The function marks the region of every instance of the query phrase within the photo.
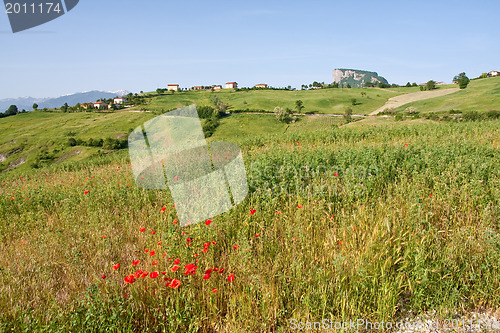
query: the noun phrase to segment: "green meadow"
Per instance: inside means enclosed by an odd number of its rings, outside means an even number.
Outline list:
[[[0,153],[6,156],[0,178],[0,331],[45,332],[291,332],[291,322],[356,320],[362,318],[373,322],[403,320],[433,312],[441,319],[467,315],[474,311],[497,311],[500,307],[500,169],[500,120],[454,121],[408,120],[396,121],[394,117],[368,117],[347,124],[343,117],[300,116],[294,124],[279,123],[273,114],[233,114],[220,118],[220,124],[208,141],[236,142],[242,149],[250,192],[244,201],[227,212],[194,225],[180,228],[170,191],[148,190],[135,186],[127,150],[67,144],[70,139],[126,138],[131,129],[160,114],[152,112],[81,113],[35,112],[0,119]],[[371,112],[397,93],[375,89],[329,89],[313,91],[214,92],[235,109],[273,110],[275,106],[293,107],[297,99],[304,101],[304,112],[341,113],[354,97],[362,102],[352,107],[354,114]],[[489,110],[487,96],[500,85],[499,79],[474,80],[466,90],[436,99],[434,107],[413,103],[419,111],[437,111],[459,102],[481,112]],[[193,103],[210,106],[210,92],[179,93],[151,98],[147,109],[166,110]],[[46,158],[37,168],[30,166],[41,150]],[[14,169],[8,165],[21,159],[26,161]]]
[[[443,112],[451,110],[455,110],[464,112],[469,111],[477,111],[500,110],[500,77],[491,77],[493,78],[476,79],[471,81],[467,88],[459,91],[448,96],[437,97],[431,99],[418,101],[410,104],[418,111],[423,113],[428,112]],[[399,108],[395,111],[403,111],[408,105]]]
[[[155,97],[145,108],[149,110],[169,110],[193,104],[200,105],[212,105],[211,98],[216,95],[231,106],[230,110],[260,110],[266,112],[272,112],[276,106],[294,109],[296,100],[302,100],[305,108],[301,112],[313,112],[325,114],[343,114],[347,107],[351,107],[354,114],[366,114],[376,109],[384,104],[388,98],[398,95],[400,93],[374,88],[361,88],[339,89],[333,88],[329,89],[285,91],[286,90],[262,90],[236,91],[225,89],[218,92],[193,91],[170,93]],[[356,99],[356,103],[352,106],[352,99]]]

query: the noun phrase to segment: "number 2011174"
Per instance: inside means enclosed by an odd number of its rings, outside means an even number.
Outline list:
[[[64,10],[62,10],[59,3],[46,2],[46,3],[35,4],[33,3],[29,4],[25,3],[6,3],[5,5],[7,14],[42,14],[59,13]]]

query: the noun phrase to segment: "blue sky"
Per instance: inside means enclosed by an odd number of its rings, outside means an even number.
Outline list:
[[[267,83],[273,86],[295,86],[314,81],[331,82],[333,68],[352,68],[376,71],[393,83],[404,84],[408,81],[420,83],[431,79],[450,82],[453,76],[464,70],[472,78],[492,69],[500,70],[500,46],[498,32],[500,5],[498,1],[295,1],[198,1],[132,0],[112,1],[80,0],[79,5],[62,17],[28,31],[12,34],[6,13],[0,13],[0,99],[19,96],[50,97],[90,90],[109,90],[150,91],[174,82],[183,86],[221,84],[235,80],[242,86],[252,86],[258,83]]]

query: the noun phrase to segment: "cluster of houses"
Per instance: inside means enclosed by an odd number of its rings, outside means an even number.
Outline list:
[[[127,99],[124,97],[116,97],[118,98],[114,98],[112,103],[107,103],[103,101],[99,101],[94,103],[83,103],[82,102],[81,107],[85,109],[96,109],[100,110],[107,109],[112,109],[114,104],[115,108],[120,108],[120,106],[126,103],[127,103]]]
[[[193,90],[200,90],[215,91],[219,91],[223,89],[223,85],[212,85],[210,86],[195,86],[190,89]],[[225,85],[225,89],[237,89],[238,87],[238,83],[236,82],[227,82]],[[170,84],[167,86],[167,90],[172,91],[179,91],[180,89],[178,84]],[[269,86],[266,84],[258,84],[254,87],[257,88],[266,88]]]
[[[487,77],[495,77],[500,75],[500,72],[498,71],[490,71],[487,75]]]

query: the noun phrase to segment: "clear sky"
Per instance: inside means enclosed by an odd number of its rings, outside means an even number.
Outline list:
[[[451,82],[453,76],[464,71],[472,78],[491,70],[500,70],[500,42],[498,22],[500,18],[500,1],[426,1],[363,1],[359,0],[327,1],[261,0],[239,1],[100,0],[80,0],[79,5],[62,17],[28,31],[12,34],[6,13],[0,12],[0,99],[19,96],[50,97],[90,90],[115,90],[124,89],[134,92],[154,90],[176,82],[183,87],[217,84],[235,80],[241,86],[252,86],[261,82],[280,87],[291,85],[295,87],[315,81],[332,82],[332,69],[337,68],[350,68],[376,71],[391,83],[404,84],[408,81],[420,83],[431,80]]]

